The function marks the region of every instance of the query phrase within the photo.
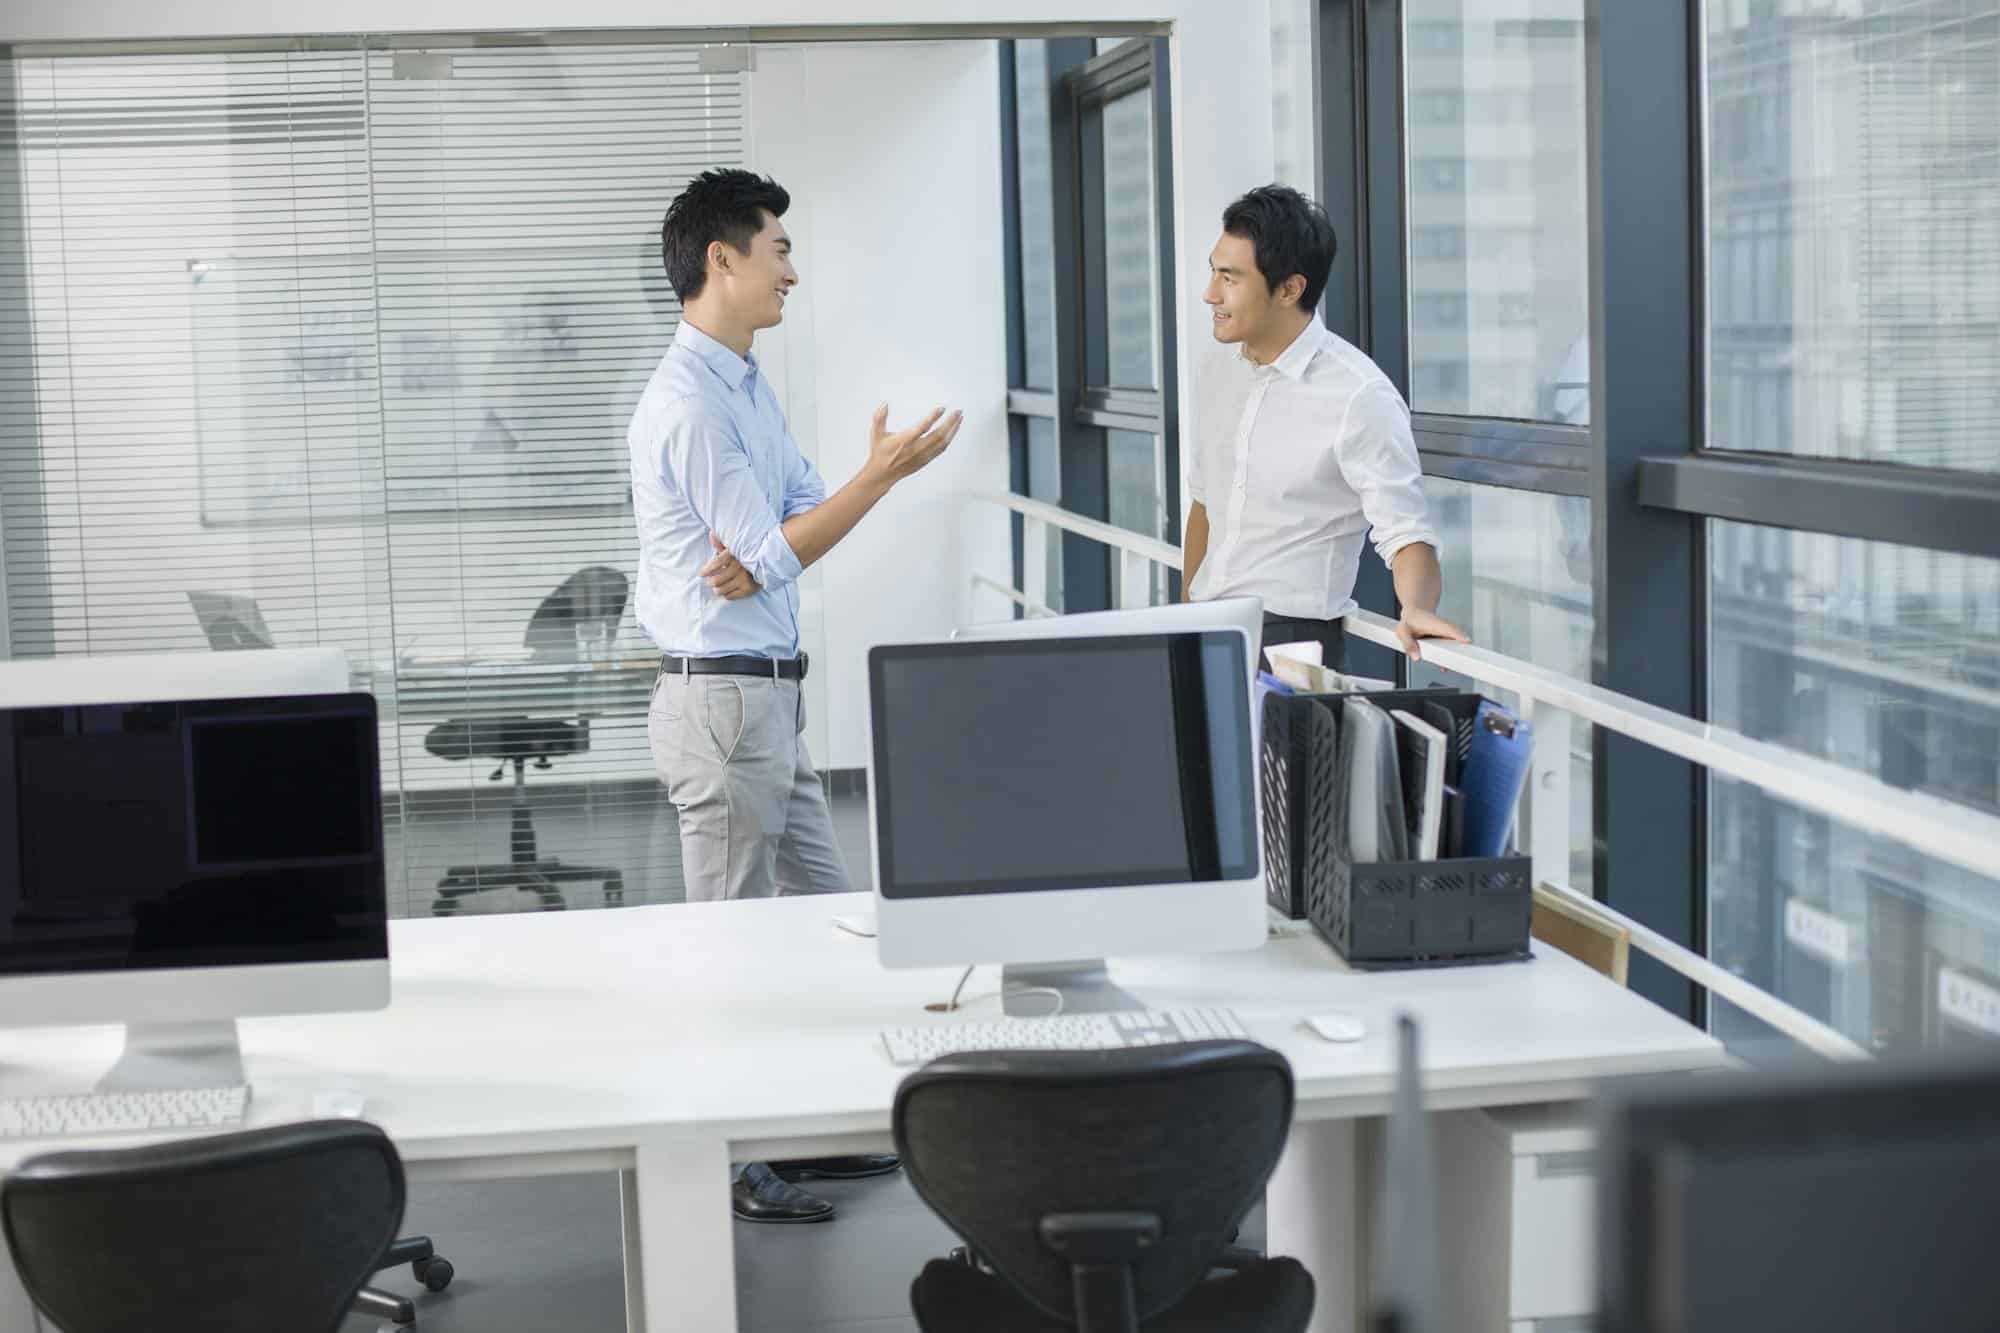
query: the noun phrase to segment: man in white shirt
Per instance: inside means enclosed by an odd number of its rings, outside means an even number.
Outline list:
[[[1462,630],[1435,614],[1442,587],[1436,536],[1429,523],[1407,404],[1369,357],[1324,327],[1314,315],[1335,255],[1335,233],[1323,210],[1293,189],[1274,185],[1253,190],[1226,209],[1203,300],[1212,308],[1214,339],[1234,350],[1212,354],[1199,368],[1196,435],[1187,483],[1192,503],[1183,545],[1187,596],[1191,601],[1254,594],[1265,604],[1264,644],[1319,640],[1327,667],[1344,662],[1343,618],[1356,607],[1353,591],[1365,535],[1391,570],[1401,611],[1397,633],[1410,660],[1419,660],[1422,638],[1467,641]]]

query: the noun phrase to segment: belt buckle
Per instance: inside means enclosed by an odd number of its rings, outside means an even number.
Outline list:
[[[801,684],[805,679],[809,669],[809,654],[803,651],[801,651],[798,657],[800,677]]]

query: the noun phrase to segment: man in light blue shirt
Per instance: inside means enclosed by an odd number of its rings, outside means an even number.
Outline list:
[[[636,608],[639,622],[664,653],[649,713],[649,738],[658,771],[678,812],[688,899],[700,901],[848,890],[849,885],[822,788],[805,746],[797,580],[900,481],[926,466],[952,442],[963,416],[938,409],[913,429],[888,432],[886,404],[875,411],[868,462],[832,496],[798,447],[750,349],[755,332],[781,322],[786,296],[798,281],[782,219],[790,198],[775,182],[741,170],[716,170],[694,179],[669,207],[662,228],[663,261],[682,304],[683,323],[639,401],[627,434],[640,550]],[[764,1164],[751,1164],[738,1176],[737,1214],[758,1221],[816,1221],[832,1216],[831,1207],[779,1179]],[[894,1158],[797,1164],[801,1175],[873,1174]]]
[[[849,888],[817,775],[805,750],[800,686],[809,663],[800,653],[797,580],[900,480],[926,465],[950,443],[961,417],[936,411],[917,428],[891,434],[879,407],[869,461],[834,497],[798,447],[750,348],[755,331],[781,322],[785,297],[798,280],[781,220],[790,198],[776,183],[743,171],[708,171],[674,201],[662,227],[664,261],[682,303],[684,321],[641,397],[628,432],[640,553],[636,615],[665,655],[648,720],[657,767],[679,812],[688,895],[694,901]]]

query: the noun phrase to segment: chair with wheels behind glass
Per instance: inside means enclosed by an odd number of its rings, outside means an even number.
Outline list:
[[[212,650],[227,651],[273,648],[274,641],[255,599],[247,596],[190,590],[186,594]]]
[[[1295,1095],[1290,1067],[1280,1054],[1247,1041],[1213,1041],[1104,1051],[983,1052],[945,1056],[914,1072],[900,1087],[892,1113],[896,1145],[913,1187],[968,1248],[927,1264],[910,1289],[913,1311],[923,1333],[1139,1333],[1191,1333],[1226,1328],[1236,1333],[1303,1333],[1314,1306],[1313,1278],[1292,1258],[1268,1259],[1230,1245],[1237,1228],[1262,1194],[1287,1138]]]
[[[29,1158],[0,1183],[0,1219],[16,1269],[35,1307],[65,1333],[124,1333],[136,1329],[274,1329],[333,1333],[350,1313],[412,1325],[417,1315],[410,1301],[365,1287],[372,1272],[416,1257],[419,1279],[438,1291],[450,1280],[449,1264],[431,1255],[427,1239],[393,1240],[404,1212],[405,1184],[400,1158],[384,1133],[363,1121],[341,1120],[302,1123],[113,1151],[62,1152]]]
[[[565,909],[564,884],[602,883],[605,906],[623,905],[623,874],[617,867],[568,864],[539,854],[526,781],[526,766],[548,771],[556,758],[584,754],[590,749],[590,725],[587,716],[572,720],[509,715],[453,717],[435,726],[426,735],[424,748],[437,757],[451,761],[490,760],[498,764],[489,779],[497,781],[513,768],[513,796],[510,815],[510,861],[503,863],[451,866],[439,883],[432,910],[436,916],[461,912],[469,895],[508,889],[532,893],[543,910]],[[543,600],[529,622],[525,638],[532,665],[573,663],[587,671],[593,655],[607,654],[625,605],[629,581],[617,569],[590,565],[571,575]]]

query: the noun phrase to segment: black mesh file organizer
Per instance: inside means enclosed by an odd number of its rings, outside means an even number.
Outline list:
[[[1341,695],[1270,695],[1264,699],[1259,756],[1268,901],[1282,913],[1309,921],[1353,966],[1379,968],[1498,961],[1527,958],[1533,882],[1529,858],[1521,856],[1353,864],[1346,854],[1338,761]],[[1368,700],[1388,710],[1438,703],[1450,710],[1456,725],[1451,739],[1462,761],[1470,746],[1472,722],[1482,696],[1469,692],[1433,689],[1368,694]]]

